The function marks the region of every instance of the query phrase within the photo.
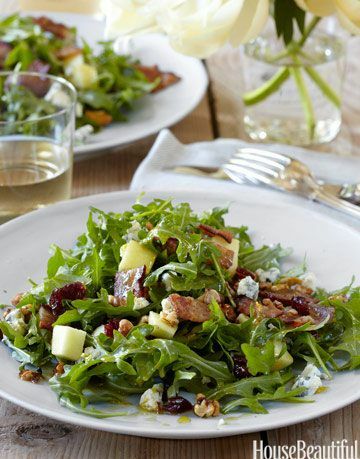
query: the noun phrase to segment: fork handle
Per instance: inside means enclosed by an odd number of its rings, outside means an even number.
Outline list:
[[[313,200],[319,202],[337,210],[341,211],[347,214],[360,219],[360,207],[350,203],[331,194],[326,192],[319,187],[315,192],[312,197]]]

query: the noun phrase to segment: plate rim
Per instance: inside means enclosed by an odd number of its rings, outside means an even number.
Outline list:
[[[314,412],[304,414],[300,411],[296,419],[290,420],[286,417],[280,417],[271,420],[271,425],[264,419],[264,426],[252,426],[250,422],[248,426],[227,426],[226,430],[213,427],[208,431],[194,429],[194,432],[173,428],[159,429],[159,425],[144,426],[138,431],[132,426],[113,423],[106,423],[106,419],[99,419],[71,412],[54,412],[50,409],[35,405],[16,397],[0,387],[0,397],[31,411],[65,423],[116,433],[153,438],[183,439],[212,438],[244,434],[266,430],[271,430],[308,421],[320,415]],[[81,205],[88,201],[89,206],[94,199],[95,205],[104,200],[109,200],[114,202],[129,199],[134,200],[141,193],[137,190],[121,190],[84,196],[67,201],[63,201],[48,207],[39,209],[14,219],[0,226],[0,237],[5,234],[13,228],[49,213],[56,213],[68,207]],[[172,195],[174,199],[185,199],[189,201],[196,192],[202,192],[208,200],[215,199],[229,200],[230,194],[223,192],[219,193],[193,189],[194,190],[176,189],[169,193],[165,190],[153,189],[146,190],[145,196],[154,197],[158,195]],[[294,206],[305,208],[325,221],[330,221],[341,227],[345,227],[357,237],[360,237],[360,233],[356,229],[329,215],[318,212],[312,206],[310,202],[304,202],[302,207],[300,202],[294,202]],[[358,391],[350,394],[345,398],[339,398],[328,407],[321,410],[321,417],[349,405],[360,399],[360,386]],[[276,192],[270,190],[261,190],[270,195]],[[359,373],[356,369],[349,375]],[[231,195],[234,202],[238,201]]]

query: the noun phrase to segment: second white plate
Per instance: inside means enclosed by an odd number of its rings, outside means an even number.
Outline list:
[[[208,84],[208,78],[204,66],[200,60],[179,54],[172,49],[164,36],[157,34],[143,36],[139,36],[133,39],[131,47],[131,54],[135,59],[139,59],[144,65],[158,65],[161,70],[173,72],[181,77],[181,81],[176,84],[157,93],[146,96],[136,104],[135,108],[129,115],[128,121],[123,123],[114,123],[93,136],[86,144],[75,148],[76,158],[90,153],[122,146],[136,141],[158,132],[163,128],[171,126],[179,121],[192,111],[198,104],[204,95]],[[97,42],[103,40],[104,23],[86,15],[40,11],[31,13],[32,16],[46,15],[57,21],[77,28],[79,36],[83,38],[92,46]]]

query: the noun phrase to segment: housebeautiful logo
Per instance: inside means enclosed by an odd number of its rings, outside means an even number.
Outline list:
[[[253,459],[360,459],[357,439],[352,445],[345,439],[337,441],[332,441],[330,445],[309,445],[303,440],[298,440],[296,444],[288,445],[264,445],[262,439],[260,442],[256,441],[253,442]]]

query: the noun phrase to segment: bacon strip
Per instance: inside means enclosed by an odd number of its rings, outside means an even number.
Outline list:
[[[226,242],[231,243],[233,238],[233,234],[230,231],[226,230],[220,230],[213,227],[209,225],[201,224],[198,227],[203,233],[210,237],[219,236],[223,238]]]
[[[154,88],[152,92],[157,92],[162,90],[176,83],[182,79],[175,74],[170,72],[162,72],[157,65],[151,66],[140,65],[136,65],[136,69],[143,73],[149,82],[153,82],[159,78],[160,78],[159,84]]]
[[[234,255],[234,251],[231,250],[226,248],[219,244],[215,243],[216,248],[220,251],[221,255],[220,259],[219,257],[219,262],[222,267],[226,269],[230,268],[232,266]]]
[[[205,303],[191,297],[184,297],[178,294],[171,294],[168,298],[171,303],[176,314],[179,319],[193,321],[191,322],[201,323],[207,321],[210,317],[210,313],[209,306]]]
[[[39,309],[39,319],[40,317],[39,327],[42,329],[52,330],[52,324],[56,321],[56,317],[53,312],[49,305],[41,305]]]
[[[42,17],[35,18],[33,19],[34,23],[39,25],[44,31],[52,33],[52,34],[61,39],[71,38],[72,34],[71,29],[63,24],[52,21],[51,19],[45,16],[40,16]]]
[[[115,276],[114,295],[116,298],[125,299],[126,301],[127,296],[130,291],[134,294],[135,297],[146,297],[148,292],[146,287],[144,287],[144,283],[146,272],[146,265],[141,267],[132,269],[127,271],[123,271],[117,272]]]
[[[318,300],[309,295],[304,294],[300,296],[296,290],[289,289],[276,292],[265,289],[260,289],[259,295],[264,301],[267,299],[281,304],[286,307],[283,312],[279,317],[282,320],[287,323],[302,323],[304,322],[303,318],[308,317],[307,321],[311,321],[317,324],[329,317],[329,322],[333,319],[335,311],[333,307],[329,307],[318,305]]]
[[[87,118],[96,125],[99,126],[105,126],[111,123],[113,119],[111,115],[103,110],[86,110],[85,113],[86,118]]]

